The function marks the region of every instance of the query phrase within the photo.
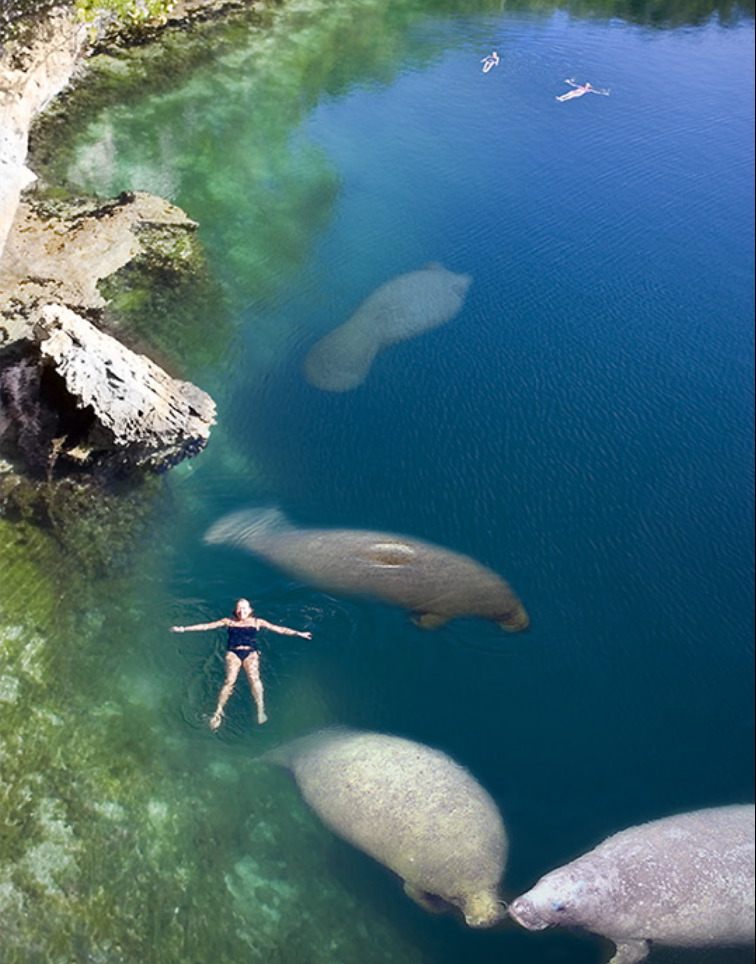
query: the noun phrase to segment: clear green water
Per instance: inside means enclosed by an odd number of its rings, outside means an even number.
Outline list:
[[[688,8],[554,10],[351,2],[286,6],[218,35],[195,70],[155,78],[99,114],[60,160],[70,184],[107,193],[138,187],[167,195],[194,216],[229,303],[194,320],[206,343],[180,358],[187,373],[218,399],[221,420],[206,454],[164,478],[150,527],[119,574],[94,575],[29,528],[0,524],[3,561],[0,708],[3,823],[0,839],[0,907],[4,961],[498,962],[576,964],[602,960],[602,942],[584,935],[473,932],[414,908],[388,873],[326,833],[284,778],[252,763],[259,751],[331,721],[399,733],[445,749],[474,772],[500,803],[512,840],[504,893],[513,897],[545,872],[623,826],[688,808],[753,799],[752,531],[753,21],[711,19]],[[471,554],[507,576],[534,619],[528,635],[504,637],[488,624],[463,620],[435,634],[424,634],[387,606],[324,595],[247,556],[202,545],[201,534],[223,511],[272,502],[299,523],[377,528],[414,534]],[[301,376],[305,351],[379,284],[433,260],[474,277],[465,306],[453,323],[382,354],[362,387],[339,397],[316,391]],[[240,685],[219,736],[205,726],[222,678],[222,640],[203,634],[172,637],[166,627],[223,614],[242,593],[269,619],[314,631],[313,643],[270,636],[262,656],[271,723],[254,727],[249,696]],[[555,103],[569,75],[611,88],[611,97]],[[703,956],[657,950],[655,960],[746,961],[751,953],[717,951]],[[484,76],[478,60],[496,45],[503,64]]]

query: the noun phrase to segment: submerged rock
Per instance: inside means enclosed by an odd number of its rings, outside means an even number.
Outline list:
[[[101,200],[93,198],[51,197],[43,193],[28,195],[19,206],[17,217],[0,262],[0,288],[5,296],[2,312],[3,331],[0,335],[0,348],[28,335],[31,314],[42,305],[53,302],[65,305],[90,317],[100,317],[108,303],[99,286],[129,263],[147,257],[175,260],[176,271],[199,257],[191,244],[197,225],[180,209],[163,199],[144,192],[125,192],[115,199]]]

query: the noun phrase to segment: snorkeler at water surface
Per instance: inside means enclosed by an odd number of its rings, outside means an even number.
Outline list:
[[[226,627],[228,632],[225,661],[226,677],[219,694],[216,708],[208,723],[213,732],[221,726],[224,708],[234,689],[240,669],[244,667],[256,707],[258,724],[264,724],[267,720],[264,704],[264,692],[259,669],[259,650],[256,637],[259,630],[264,629],[283,635],[298,636],[307,639],[312,639],[312,632],[302,632],[286,627],[277,625],[255,616],[253,608],[247,599],[241,598],[236,601],[232,617],[224,617],[212,622],[185,626],[171,626],[171,632],[205,631]]]

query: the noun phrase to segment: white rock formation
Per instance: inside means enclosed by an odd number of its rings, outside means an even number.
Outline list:
[[[62,8],[55,11],[40,28],[36,38],[23,52],[16,52],[11,45],[0,59],[0,255],[14,219],[22,190],[36,178],[26,164],[29,130],[33,119],[68,83],[85,49],[88,28],[77,20],[72,12]],[[23,61],[17,65],[12,61],[16,55]]]
[[[174,379],[144,355],[135,353],[66,307],[52,304],[41,308],[34,328],[43,366],[52,365],[79,409],[91,408],[96,421],[89,437],[77,442],[77,451],[85,458],[89,449],[99,451],[117,450],[123,452],[130,464],[156,468],[166,467],[204,448],[215,419],[215,405],[209,396],[191,383]]]

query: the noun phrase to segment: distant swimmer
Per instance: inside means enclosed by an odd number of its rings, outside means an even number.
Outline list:
[[[565,101],[580,97],[587,93],[591,93],[609,96],[609,90],[595,88],[589,83],[579,84],[573,79],[566,79],[564,82],[576,89],[574,89],[554,98],[559,101]]]
[[[218,698],[217,706],[209,721],[210,730],[216,731],[222,723],[224,708],[233,691],[240,669],[244,667],[256,707],[258,723],[263,725],[267,720],[264,704],[264,693],[259,671],[259,650],[256,638],[259,629],[265,629],[279,634],[312,639],[312,634],[273,624],[263,619],[254,616],[253,608],[247,599],[237,599],[232,617],[224,617],[209,623],[170,627],[172,632],[206,631],[226,627],[228,632],[227,649],[225,659],[226,677]]]
[[[496,50],[495,50],[480,61],[483,65],[482,70],[485,73],[489,72],[493,67],[498,66],[500,62],[500,58]]]

